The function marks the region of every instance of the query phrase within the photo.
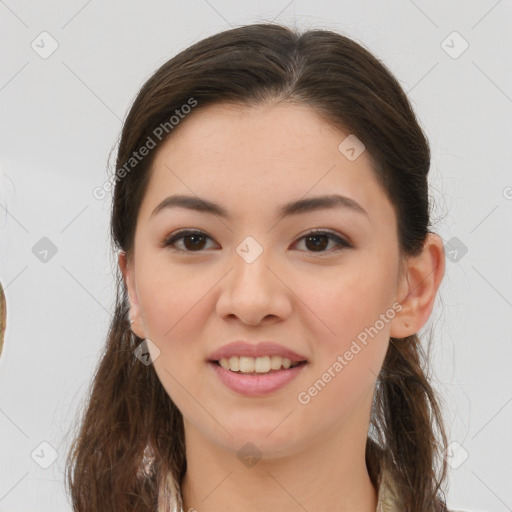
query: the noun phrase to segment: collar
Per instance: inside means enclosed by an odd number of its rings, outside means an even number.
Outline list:
[[[389,470],[383,469],[381,472],[379,479],[378,498],[377,512],[399,512],[400,510],[399,499],[396,485]]]

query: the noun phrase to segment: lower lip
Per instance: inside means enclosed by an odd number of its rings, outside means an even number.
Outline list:
[[[303,363],[295,367],[264,374],[260,373],[245,374],[225,369],[215,362],[209,361],[208,363],[213,369],[221,381],[232,390],[238,393],[248,396],[260,396],[272,393],[280,389],[297,377],[302,370],[307,366],[307,363]]]

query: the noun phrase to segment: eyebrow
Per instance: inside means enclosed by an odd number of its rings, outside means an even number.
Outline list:
[[[293,216],[320,210],[336,208],[344,208],[365,215],[369,217],[365,209],[358,203],[349,197],[337,194],[330,194],[292,201],[280,207],[278,211],[278,218],[281,219],[285,217]],[[173,195],[166,198],[160,203],[156,207],[151,214],[151,217],[166,209],[173,208],[184,208],[202,213],[212,214],[230,220],[231,216],[221,205],[197,196],[179,195]]]

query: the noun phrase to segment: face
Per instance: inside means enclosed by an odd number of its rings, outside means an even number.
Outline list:
[[[343,428],[367,429],[371,399],[398,310],[399,260],[396,217],[393,208],[374,176],[369,156],[364,150],[354,161],[337,148],[348,135],[332,127],[309,108],[293,105],[240,107],[224,104],[193,113],[159,150],[138,217],[133,251],[124,272],[129,292],[134,331],[140,338],[149,338],[160,352],[153,365],[163,387],[183,414],[186,433],[195,432],[217,445],[235,451],[250,440],[269,458],[295,452]],[[281,389],[259,396],[248,396],[225,385],[208,360],[213,351],[238,339],[253,344],[269,340],[306,357],[307,363]],[[182,207],[160,206],[167,197],[179,194],[205,199],[222,207],[227,216]],[[331,206],[280,215],[284,204],[336,193],[349,199]],[[182,230],[194,230],[195,235],[172,238]]]

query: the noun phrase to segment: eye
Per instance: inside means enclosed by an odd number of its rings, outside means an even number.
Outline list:
[[[188,252],[200,252],[204,245],[204,239],[210,237],[201,231],[191,230],[183,230],[171,235],[164,240],[161,247],[169,247],[174,250]],[[185,250],[175,247],[176,242],[180,241],[184,240]]]
[[[314,250],[309,252],[319,253],[326,252],[337,252],[342,250],[346,248],[353,247],[347,241],[335,234],[327,231],[314,230],[301,237],[298,241],[304,240],[306,244],[311,243],[310,248],[311,246]],[[328,244],[330,240],[336,243],[336,247],[331,251],[323,251]]]
[[[163,248],[168,247],[173,250],[185,252],[201,252],[204,248],[206,239],[213,240],[202,231],[194,230],[183,230],[171,235],[164,240],[161,245]],[[327,231],[314,230],[299,238],[298,242],[303,240],[314,250],[306,252],[318,253],[327,252],[337,252],[346,248],[353,247],[347,241],[335,234]],[[330,240],[336,243],[335,248],[331,251],[324,251]],[[184,249],[177,246],[177,242],[183,242]]]

